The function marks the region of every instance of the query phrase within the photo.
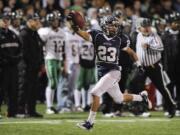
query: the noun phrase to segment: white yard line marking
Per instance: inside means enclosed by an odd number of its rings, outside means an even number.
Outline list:
[[[0,125],[11,124],[62,124],[62,121],[60,120],[42,120],[40,121],[15,121],[1,122],[0,120]]]
[[[65,122],[70,123],[74,123],[81,122],[83,121],[79,119],[75,120],[70,120],[70,119],[68,120],[38,120],[40,121],[35,120],[19,121],[0,121],[0,125],[16,124],[53,124],[51,125],[56,124],[58,124],[67,123]],[[131,123],[135,122],[133,123],[138,122],[168,122],[172,120],[166,119],[141,119],[125,120],[105,120],[101,119],[103,120],[96,120],[96,122],[100,122],[100,123],[104,122],[109,123]]]

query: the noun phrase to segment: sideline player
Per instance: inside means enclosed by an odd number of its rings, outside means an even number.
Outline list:
[[[46,89],[46,96],[47,108],[46,113],[48,114],[52,114],[57,113],[56,109],[53,106],[54,93],[57,88],[58,81],[61,70],[62,65],[64,64],[64,70],[66,70],[65,57],[65,34],[63,30],[59,27],[60,23],[59,24],[60,18],[60,13],[57,11],[53,11],[53,12],[47,15],[47,20],[50,24],[50,27],[44,28],[42,28],[38,31],[41,38],[45,43],[45,65],[47,73],[48,79],[48,85]]]

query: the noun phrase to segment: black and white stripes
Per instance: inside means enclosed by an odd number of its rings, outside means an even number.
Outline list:
[[[157,34],[153,33],[148,36],[145,36],[141,33],[140,32],[137,36],[136,51],[138,58],[143,66],[149,66],[154,64],[158,62],[159,60],[160,62],[161,56],[161,51],[163,51],[163,46],[162,42],[160,38]]]

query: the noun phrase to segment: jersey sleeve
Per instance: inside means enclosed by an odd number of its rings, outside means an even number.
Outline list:
[[[38,31],[38,33],[42,41],[45,42],[47,41],[48,29],[49,28],[40,28]]]
[[[131,43],[131,41],[129,37],[130,36],[124,35],[123,35],[121,39],[121,50],[125,50],[130,47]]]
[[[89,30],[91,31],[86,31],[90,34],[91,38],[91,41],[94,45],[96,40],[97,35],[102,31],[96,30]]]

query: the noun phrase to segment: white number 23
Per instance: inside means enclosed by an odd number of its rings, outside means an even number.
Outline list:
[[[115,62],[116,60],[116,55],[117,51],[116,48],[112,47],[105,48],[107,47],[103,46],[99,46],[98,49],[98,56],[100,60],[110,62]]]

